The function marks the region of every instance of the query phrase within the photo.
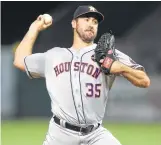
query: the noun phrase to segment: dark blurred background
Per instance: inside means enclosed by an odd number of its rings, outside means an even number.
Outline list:
[[[84,2],[42,2],[1,2],[1,32],[2,54],[2,72],[1,76],[2,84],[2,119],[11,118],[19,118],[29,116],[48,117],[51,115],[50,108],[50,99],[46,91],[44,79],[32,80],[28,79],[25,73],[21,72],[12,66],[13,58],[13,53],[19,42],[20,42],[27,31],[31,23],[41,14],[47,13],[53,16],[53,25],[45,31],[41,32],[34,47],[34,53],[39,52],[44,52],[55,46],[70,47],[72,43],[72,33],[71,22],[75,9],[80,5],[92,5],[104,14],[105,18],[104,22],[99,27],[98,38],[97,36],[96,43],[100,35],[111,30],[116,38],[116,48],[132,57],[135,61],[144,66],[152,81],[149,89],[142,89],[134,87],[128,82],[121,78],[116,79],[116,83],[114,84],[108,104],[109,110],[104,119],[110,120],[147,121],[156,121],[161,120],[161,105],[157,102],[161,101],[160,83],[161,79],[160,75],[161,71],[161,2]],[[119,106],[119,109],[115,108],[115,105]]]

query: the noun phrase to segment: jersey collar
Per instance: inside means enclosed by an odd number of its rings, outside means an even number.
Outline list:
[[[87,52],[91,50],[94,50],[96,48],[97,44],[95,43],[89,46],[85,47],[79,49],[80,52]],[[78,50],[77,50],[72,47],[68,48],[73,52],[78,52]]]

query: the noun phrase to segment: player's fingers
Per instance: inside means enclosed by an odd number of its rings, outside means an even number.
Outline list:
[[[42,16],[43,15],[39,15],[37,18],[37,20],[40,20]]]
[[[52,25],[53,21],[53,18],[51,22],[50,20],[50,22],[46,24],[47,27],[51,25]]]
[[[44,29],[45,29],[52,25],[52,21],[50,22],[46,24],[46,23],[43,25]]]
[[[43,15],[39,15],[37,19],[39,21],[44,21],[44,19]]]

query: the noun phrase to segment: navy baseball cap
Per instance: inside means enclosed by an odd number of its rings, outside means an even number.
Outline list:
[[[104,19],[104,17],[102,13],[97,10],[97,9],[92,6],[88,5],[83,5],[85,6],[80,6],[75,10],[74,14],[73,19],[75,19],[82,16],[88,16],[95,17],[98,21],[99,23],[103,21]]]

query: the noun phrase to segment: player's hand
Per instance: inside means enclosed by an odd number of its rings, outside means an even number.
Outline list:
[[[39,32],[44,30],[48,28],[48,27],[52,25],[52,21],[48,22],[50,23],[45,23],[45,17],[43,15],[39,15],[36,20],[32,23],[29,29],[31,30],[35,30]]]
[[[103,72],[107,75],[108,75],[112,72],[110,70],[113,63],[114,61],[115,63],[116,59],[114,55],[115,49],[114,45],[115,43],[114,35],[113,35],[110,33],[106,33],[101,36],[95,49],[95,59],[97,63],[100,67],[102,71]]]

